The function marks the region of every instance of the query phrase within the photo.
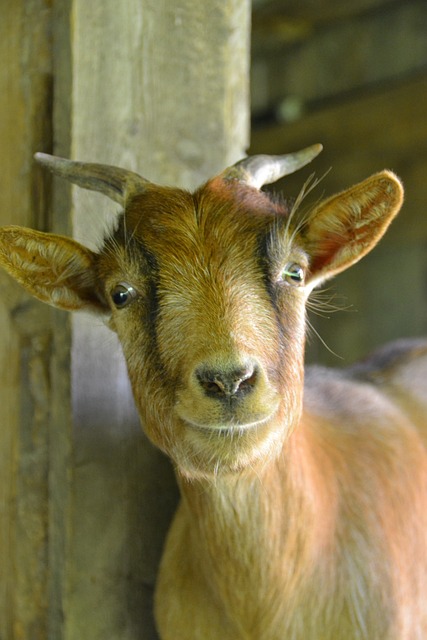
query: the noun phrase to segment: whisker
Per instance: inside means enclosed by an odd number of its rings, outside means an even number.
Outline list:
[[[285,230],[286,234],[289,234],[289,242],[290,246],[294,242],[296,237],[302,230],[307,223],[313,210],[321,200],[323,196],[321,193],[314,203],[310,203],[305,209],[302,206],[307,197],[324,179],[328,174],[330,170],[329,168],[324,174],[317,178],[313,172],[304,183],[293,203],[287,219]],[[291,226],[296,216],[300,217],[291,232]]]
[[[316,290],[311,293],[306,305],[309,311],[314,314],[321,317],[330,317],[326,314],[334,314],[343,311],[356,311],[353,305],[344,303],[345,297],[329,289],[324,289],[322,290]]]
[[[318,338],[321,343],[327,350],[330,353],[337,358],[344,361],[344,357],[340,355],[333,351],[326,342],[321,336],[309,319],[307,317],[306,321],[308,330],[307,334],[307,338],[309,339],[311,338],[313,334]]]

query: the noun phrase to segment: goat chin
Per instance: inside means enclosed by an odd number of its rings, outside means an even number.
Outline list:
[[[271,460],[280,450],[286,435],[286,431],[278,419],[276,410],[274,415],[259,421],[242,425],[201,426],[182,421],[184,431],[179,443],[169,454],[175,461],[179,473],[186,477],[204,478],[213,478],[224,474],[244,472],[249,469],[253,471],[257,465],[263,466],[266,460]]]

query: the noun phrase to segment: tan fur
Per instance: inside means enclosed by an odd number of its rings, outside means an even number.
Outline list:
[[[303,219],[227,172],[191,194],[146,183],[126,196],[127,182],[120,188],[121,173],[114,169],[113,193],[125,198],[125,215],[98,255],[68,239],[15,228],[0,230],[0,263],[38,298],[65,309],[80,308],[102,313],[121,340],[136,401],[146,433],[175,463],[182,499],[167,541],[156,591],[156,614],[161,640],[421,640],[427,638],[427,388],[427,341],[410,342],[389,348],[365,362],[339,372],[313,367],[303,371],[305,304],[313,287],[354,263],[375,245],[401,207],[402,190],[398,179],[385,171],[320,204]],[[77,179],[92,188],[101,181],[103,191],[111,195],[107,171],[78,166]],[[112,301],[117,292],[130,291],[129,303],[118,309]],[[306,280],[297,280],[300,269]]]

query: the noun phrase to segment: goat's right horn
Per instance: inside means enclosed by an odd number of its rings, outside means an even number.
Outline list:
[[[260,189],[263,185],[273,183],[281,178],[298,170],[310,162],[321,152],[323,148],[321,144],[315,144],[296,152],[284,155],[256,155],[245,158],[227,169],[222,173],[222,177],[226,180],[237,180],[255,188]]]
[[[34,155],[36,160],[56,175],[62,177],[83,188],[96,191],[102,193],[123,206],[127,198],[130,193],[140,193],[144,191],[150,183],[136,173],[128,170],[113,166],[94,163],[88,163],[75,161],[58,157],[39,152]]]

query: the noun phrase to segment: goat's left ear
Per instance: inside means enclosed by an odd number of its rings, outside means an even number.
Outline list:
[[[96,254],[73,240],[57,235],[40,232],[16,226],[0,228],[0,265],[31,294],[40,300],[58,308],[71,311],[82,309],[98,313],[105,313],[108,307],[96,290],[95,262]]]
[[[344,270],[359,260],[377,244],[400,209],[403,201],[403,188],[401,182],[392,172],[382,171],[349,189],[322,202],[312,211],[302,232],[307,250],[311,258],[309,283],[314,286]]]

